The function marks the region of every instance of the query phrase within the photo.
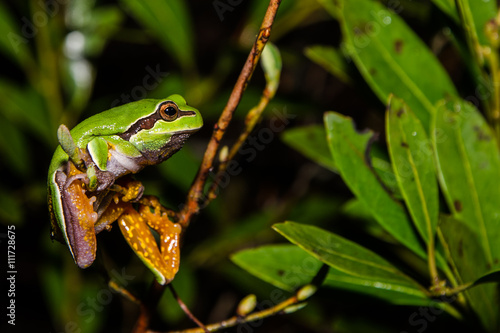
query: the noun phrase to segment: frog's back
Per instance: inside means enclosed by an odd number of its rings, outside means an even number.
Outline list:
[[[90,117],[82,121],[71,130],[71,134],[77,145],[81,148],[85,147],[92,137],[98,136],[115,135],[123,133],[132,125],[142,118],[149,116],[155,112],[155,107],[159,102],[161,100],[153,99],[143,99],[145,100],[136,101],[107,110]]]

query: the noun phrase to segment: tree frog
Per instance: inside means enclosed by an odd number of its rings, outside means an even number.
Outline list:
[[[167,267],[173,263],[161,264],[157,257],[161,255],[165,260],[178,261],[178,253],[168,253],[168,245],[160,255],[147,224],[160,233],[161,242],[170,244],[170,252],[176,243],[181,230],[179,225],[171,222],[166,214],[162,213],[158,202],[152,199],[142,200],[143,187],[140,183],[129,179],[127,175],[137,173],[146,166],[158,164],[167,159],[181,148],[188,137],[202,127],[203,121],[198,110],[188,105],[181,95],[173,95],[161,100],[147,99],[129,103],[97,114],[81,122],[70,131],[62,124],[58,131],[59,145],[54,154],[49,168],[48,183],[49,194],[48,201],[52,224],[51,236],[60,241],[65,241],[77,265],[82,268],[90,266],[96,258],[96,234],[105,229],[109,229],[112,222],[118,220],[123,234],[132,248],[153,272],[159,281],[164,283],[172,278],[172,269]],[[138,213],[130,202],[141,202]]]

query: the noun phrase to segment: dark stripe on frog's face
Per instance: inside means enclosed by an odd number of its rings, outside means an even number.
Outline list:
[[[138,133],[142,130],[150,129],[153,128],[157,121],[161,120],[169,122],[170,121],[174,121],[182,117],[189,116],[193,116],[197,114],[193,111],[184,111],[180,110],[175,102],[169,100],[159,103],[154,113],[144,118],[139,119],[133,124],[129,127],[127,131],[119,135],[123,140],[129,141],[132,136]],[[170,115],[175,111],[175,116]]]

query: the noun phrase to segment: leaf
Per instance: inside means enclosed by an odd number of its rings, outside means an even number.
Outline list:
[[[500,179],[500,158],[495,138],[489,126],[475,107],[459,99],[452,99],[439,105],[432,124],[432,139],[436,155],[439,179],[443,193],[449,208],[454,218],[463,221],[472,232],[477,233],[486,258],[487,267],[475,267],[481,273],[500,267],[500,211],[500,187],[492,185],[492,180]]]
[[[427,47],[405,23],[399,16],[389,10],[379,3],[371,0],[344,0],[341,5],[342,11],[341,23],[344,40],[342,46],[344,53],[352,59],[369,85],[383,103],[387,101],[388,97],[392,93],[405,100],[426,129],[429,127],[431,116],[434,112],[434,104],[448,95],[456,96],[457,93],[448,75],[436,58]],[[433,75],[422,75],[422,68]]]
[[[131,14],[141,23],[147,28],[151,30],[152,34],[159,40],[163,47],[179,64],[185,71],[193,70],[195,65],[194,56],[194,41],[191,22],[186,3],[181,0],[157,0],[147,1],[121,0],[124,5],[129,9]]]
[[[341,175],[345,183],[365,207],[369,210],[380,225],[397,240],[423,258],[426,258],[426,254],[421,245],[418,236],[414,230],[411,222],[402,206],[390,197],[376,177],[365,157],[374,134],[370,131],[366,131],[362,134],[356,132],[351,119],[333,112],[326,112],[325,117],[325,122],[331,154],[336,162]]]
[[[316,63],[322,67],[330,73],[338,78],[345,83],[350,83],[351,81],[350,76],[348,72],[349,66],[345,59],[339,50],[335,48],[330,46],[325,46],[317,45],[308,47],[304,51],[305,55],[312,61]]]
[[[465,223],[452,217],[448,216],[442,215],[440,221],[440,228],[445,241],[444,246],[449,252],[454,266],[458,272],[459,276],[459,281],[463,284],[475,282],[479,281],[484,276],[485,268],[487,262],[482,249],[480,236]],[[478,285],[464,292],[472,307],[482,321],[483,325],[491,330],[498,325],[498,291],[495,285],[487,284],[489,285]]]
[[[287,244],[282,244],[278,245],[262,246],[257,248],[240,251],[230,257],[233,262],[253,275],[277,287],[287,291],[293,291],[303,285],[310,283],[321,267],[322,262],[312,257],[306,252],[296,246]]]
[[[306,251],[311,255],[343,274],[339,274],[340,281],[354,283],[384,290],[384,292],[390,290],[401,294],[405,297],[416,297],[422,300],[427,299],[427,295],[424,289],[415,281],[404,274],[397,268],[381,257],[369,250],[353,242],[339,236],[317,227],[291,222],[286,222],[273,225],[273,228],[293,243],[297,245]]]
[[[500,270],[495,270],[495,271],[488,273],[484,275],[480,278],[476,280],[473,284],[473,286],[475,286],[486,283],[499,283],[500,281]]]
[[[56,143],[57,139],[55,134],[57,127],[53,127],[50,122],[51,118],[48,114],[45,104],[37,93],[31,88],[24,89],[8,81],[0,79],[0,96],[2,103],[0,106],[0,114],[4,115],[7,121],[14,123],[20,127],[26,128],[33,133],[45,143]]]
[[[286,130],[282,135],[281,138],[286,144],[295,149],[318,164],[334,172],[338,173],[337,167],[330,153],[326,138],[326,132],[323,126],[319,125],[308,126],[300,127]]]
[[[275,45],[271,43],[267,43],[262,53],[261,62],[262,68],[263,68],[267,84],[266,85],[266,89],[268,90],[270,99],[274,96],[277,90],[279,85],[282,66],[282,61],[281,56],[279,50]]]
[[[457,5],[462,23],[464,29],[472,49],[477,53],[480,54],[479,47],[481,45],[491,45],[485,33],[487,22],[495,18],[497,11],[496,1],[492,0],[483,0],[479,1],[475,0],[472,1],[468,0],[456,0]]]
[[[289,291],[293,291],[303,285],[310,283],[324,264],[319,260],[297,246],[289,244],[280,244],[278,245],[267,245],[252,249],[243,250],[231,256],[231,260],[236,264],[251,274],[279,288]],[[429,305],[429,298],[418,296],[403,293],[397,290],[392,290],[387,288],[381,284],[375,284],[357,276],[351,275],[331,267],[330,268],[323,283],[323,286],[355,292],[379,298],[394,304],[417,305]]]
[[[456,22],[458,23],[459,21],[459,15],[457,10],[456,5],[454,0],[432,0],[433,3],[449,16]]]
[[[428,243],[432,239],[434,239],[438,221],[439,207],[437,180],[435,175],[432,146],[422,125],[418,119],[401,99],[391,97],[386,115],[386,125],[388,146],[395,173],[400,189],[413,221],[422,238]]]

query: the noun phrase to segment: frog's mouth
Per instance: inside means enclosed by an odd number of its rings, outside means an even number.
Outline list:
[[[156,150],[150,151],[146,150],[142,152],[142,156],[147,164],[156,164],[160,163],[164,161],[181,149],[185,142],[189,137],[192,133],[197,131],[197,129],[193,129],[191,130],[184,130],[173,134],[168,142],[160,149],[161,153]]]

